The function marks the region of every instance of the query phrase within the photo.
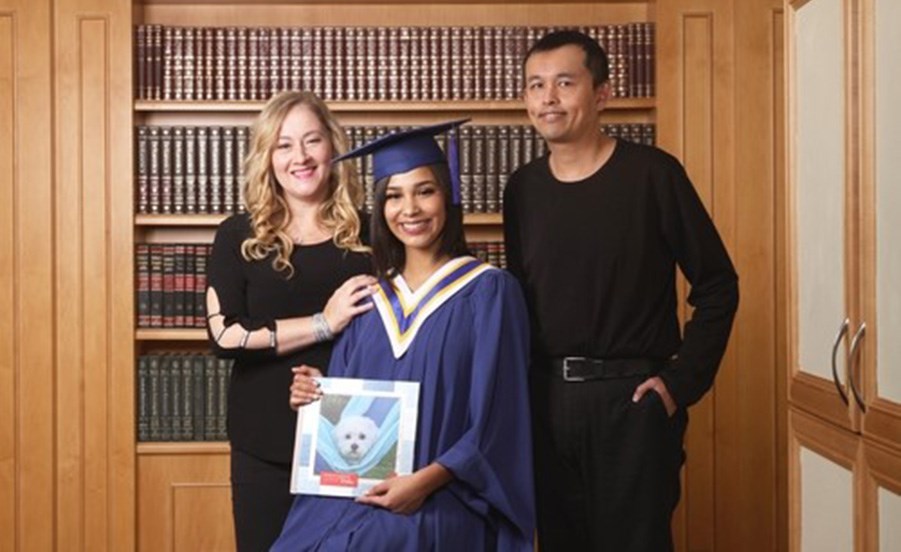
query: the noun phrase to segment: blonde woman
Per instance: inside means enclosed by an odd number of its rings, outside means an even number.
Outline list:
[[[304,373],[312,366],[328,367],[334,336],[342,331],[353,317],[372,308],[370,287],[374,282],[370,259],[360,237],[362,189],[350,165],[331,166],[332,158],[347,151],[347,137],[325,104],[312,93],[287,91],[271,98],[254,124],[249,154],[244,161],[246,184],[242,194],[247,213],[225,219],[217,231],[209,264],[207,297],[208,331],[216,355],[234,360],[228,400],[228,433],[231,446],[231,478],[237,550],[267,550],[278,535],[291,504],[289,481],[295,416],[284,397],[295,372]]]

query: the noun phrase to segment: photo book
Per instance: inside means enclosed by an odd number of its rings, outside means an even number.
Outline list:
[[[323,395],[321,399],[300,408],[298,414],[292,467],[291,490],[292,494],[309,494],[344,497],[357,497],[388,477],[412,473],[418,411],[419,382],[319,377]]]

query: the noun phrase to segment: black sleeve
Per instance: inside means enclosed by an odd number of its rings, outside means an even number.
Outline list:
[[[503,205],[503,229],[507,270],[513,274],[525,289],[524,271],[522,259],[522,253],[519,229],[519,221],[517,217],[517,210],[515,188],[515,176],[511,176],[508,185],[504,188]]]
[[[225,326],[237,323],[250,332],[264,327],[275,330],[275,320],[253,320],[248,316],[246,304],[246,289],[247,285],[246,270],[247,262],[241,254],[241,245],[246,237],[247,219],[243,217],[231,217],[223,222],[217,231],[208,265],[208,286],[215,290],[220,304],[220,312],[224,317]],[[220,347],[207,324],[207,329],[213,351],[220,358],[259,360],[276,357],[275,347],[268,347],[264,349],[224,348]]]
[[[672,158],[658,195],[661,202],[661,214],[665,237],[681,270],[691,285],[688,302],[695,308],[690,320],[685,324],[682,344],[676,359],[669,363],[661,374],[669,391],[679,405],[688,406],[698,401],[711,387],[726,347],[739,300],[738,277],[723,243],[711,219],[681,164]]]

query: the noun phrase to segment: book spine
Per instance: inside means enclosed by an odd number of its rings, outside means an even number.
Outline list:
[[[510,128],[507,124],[497,127],[497,162],[498,184],[498,196],[497,211],[502,212],[504,190],[509,176],[513,169],[510,157]]]
[[[213,29],[214,35],[213,61],[214,63],[214,82],[215,90],[214,99],[219,100],[224,100],[228,99],[226,58],[227,54],[227,40],[225,28],[217,28]]]
[[[150,252],[149,245],[145,243],[140,243],[135,245],[135,253],[137,309],[137,327],[144,328],[150,327],[151,323],[150,298]]]
[[[181,373],[180,372],[181,402],[180,413],[182,422],[179,440],[184,441],[192,441],[194,434],[194,428],[193,405],[194,400],[193,379],[193,368],[192,355],[181,355],[180,361]]]
[[[279,91],[290,90],[292,86],[291,77],[291,65],[292,61],[291,48],[291,28],[279,27],[279,34],[280,68],[279,74],[280,86]]]
[[[212,28],[202,28],[203,56],[203,99],[208,100],[212,100],[216,99],[217,76],[216,73],[216,31]]]
[[[197,165],[197,193],[196,197],[197,205],[197,212],[207,214],[211,213],[209,201],[209,136],[208,127],[196,127]]]
[[[196,127],[184,127],[184,173],[185,189],[184,206],[186,213],[197,213],[197,162],[196,131]]]
[[[162,27],[162,55],[161,59],[162,67],[162,100],[172,100],[174,91],[173,80],[173,52],[174,44],[172,27]]]
[[[237,92],[233,95],[239,100],[246,100],[251,99],[248,89],[248,67],[249,63],[248,44],[248,29],[244,27],[236,28],[235,37],[236,67],[236,76]]]
[[[426,29],[428,32],[428,39],[426,43],[428,51],[425,53],[429,68],[429,83],[428,100],[438,100],[442,99],[441,85],[442,69],[442,65],[440,59],[442,55],[441,44],[441,32],[439,27],[430,27]]]
[[[180,27],[176,27],[172,29],[172,48],[171,52],[172,56],[169,61],[171,61],[172,69],[171,73],[172,99],[179,101],[184,100],[184,81],[185,77],[184,68],[184,30]]]
[[[177,354],[169,355],[169,362],[170,414],[170,435],[169,440],[177,441],[181,440],[182,434],[183,413],[182,410],[183,400],[182,395],[183,391],[181,375],[181,355]]]
[[[139,442],[145,442],[150,440],[150,391],[149,360],[147,356],[140,356],[138,360],[136,403],[137,401],[137,423],[136,428],[137,438]]]
[[[260,93],[260,75],[259,71],[260,67],[259,57],[260,37],[261,29],[257,28],[249,28],[247,32],[247,99],[252,100],[259,100],[264,99]]]
[[[185,213],[186,196],[185,169],[185,136],[184,127],[177,126],[172,128],[172,185],[173,189],[172,202],[172,212],[179,214]]]
[[[258,85],[257,100],[266,100],[271,96],[270,85],[270,69],[269,65],[270,57],[270,28],[260,28],[258,31],[258,52],[257,56],[258,72]]]
[[[174,269],[174,278],[173,282],[174,298],[174,327],[186,327],[185,311],[186,297],[185,257],[186,251],[186,245],[182,243],[173,245]]]
[[[344,99],[351,101],[358,101],[357,72],[357,41],[358,27],[347,27],[341,29],[343,35],[344,51],[344,73],[345,77],[344,82],[345,90]]]
[[[171,213],[173,204],[173,172],[172,139],[172,127],[160,127],[160,211],[163,213]]]
[[[160,381],[161,375],[160,359],[159,355],[151,355],[147,357],[148,367],[148,395],[149,409],[148,424],[148,441],[161,441],[161,421],[160,417],[161,397]]]
[[[387,51],[387,95],[384,95],[384,99],[396,101],[400,99],[400,38],[399,29],[394,27],[386,29],[387,35],[386,41]]]
[[[241,100],[240,94],[240,88],[238,78],[237,32],[237,28],[232,27],[225,28],[225,98],[229,100]]]
[[[235,161],[235,128],[230,126],[222,127],[222,208],[224,213],[233,213],[235,210],[236,180]]]
[[[186,100],[194,100],[198,99],[195,89],[197,81],[197,60],[195,28],[191,27],[183,28],[183,98]]]
[[[162,285],[163,302],[162,321],[162,326],[166,328],[175,328],[175,244],[163,244]]]
[[[160,189],[161,183],[160,166],[161,162],[160,147],[160,128],[155,126],[148,127],[149,159],[148,181],[149,195],[148,200],[150,213],[156,214],[161,212],[161,194]]]
[[[216,389],[217,393],[216,428],[216,432],[217,440],[227,440],[227,408],[228,386],[232,362],[227,359],[218,359],[217,368],[217,382]]]
[[[426,69],[427,66],[423,63],[422,44],[423,39],[422,34],[423,29],[419,27],[408,27],[409,39],[409,50],[408,73],[406,78],[409,80],[409,99],[416,101],[423,100],[423,84],[424,76],[427,76]]]
[[[150,322],[149,327],[158,328],[163,326],[163,246],[160,244],[152,244],[149,246],[150,252],[149,286],[150,292]]]
[[[147,28],[143,25],[137,25],[134,30],[135,54],[135,64],[134,87],[138,99],[147,99],[146,93],[147,83],[147,46],[146,42]]]
[[[320,90],[326,100],[331,101],[337,99],[335,87],[336,73],[335,27],[326,27],[321,29],[322,53],[322,82]]]
[[[486,186],[485,157],[486,157],[485,134],[485,127],[481,126],[474,126],[472,133],[473,137],[472,152],[472,168],[473,172],[472,193],[472,200],[469,212],[485,212]]]
[[[244,200],[245,194],[246,173],[244,169],[249,143],[249,127],[243,126],[236,128],[235,142],[236,158],[236,189],[235,200],[237,212],[245,212],[246,208]]]
[[[207,260],[210,253],[211,246],[207,245],[195,245],[195,323],[197,327],[206,328],[206,300],[207,274],[206,275]]]
[[[184,306],[184,321],[183,323],[185,327],[197,327],[196,320],[195,305],[196,271],[195,244],[184,244],[183,256],[184,260],[184,268],[183,266],[184,280],[182,302]]]
[[[210,185],[209,194],[209,204],[211,213],[223,213],[222,198],[222,128],[218,126],[210,126],[209,131],[209,181]]]
[[[440,94],[439,99],[446,100],[453,99],[454,76],[460,73],[454,73],[454,61],[453,46],[454,42],[452,38],[453,30],[449,27],[439,27],[440,47],[440,54],[437,59],[441,68]]]
[[[217,361],[216,357],[208,356],[204,358],[206,360],[204,373],[206,381],[205,389],[206,393],[205,404],[204,427],[204,440],[211,441],[217,440],[218,436],[218,425],[217,421],[218,405],[218,392]]]
[[[485,126],[485,181],[484,212],[495,213],[499,212],[498,159],[498,141],[497,126]]]
[[[302,66],[303,61],[302,52],[302,32],[300,28],[289,28],[290,37],[289,44],[290,52],[289,56],[290,68],[290,90],[300,90],[304,89]]]
[[[375,79],[375,88],[371,100],[385,100],[390,99],[389,34],[389,29],[384,27],[378,27],[375,29],[377,47],[375,60],[375,64],[372,68],[373,72],[371,74]]]
[[[192,408],[193,428],[193,440],[197,441],[201,441],[205,440],[205,414],[206,384],[205,371],[206,357],[203,355],[194,355],[192,358],[192,376],[193,382],[192,386],[193,396]]]
[[[149,199],[149,163],[150,149],[148,134],[149,136],[148,127],[141,125],[137,127],[136,137],[137,147],[137,182],[138,186],[137,195],[137,203],[136,207],[137,213],[145,214],[150,212]]]
[[[166,354],[161,356],[160,360],[159,381],[159,386],[158,388],[160,396],[159,401],[159,440],[164,441],[172,441],[172,424],[173,420],[172,409],[172,376],[171,355]]]
[[[473,168],[473,127],[469,126],[464,126],[459,128],[459,142],[460,184],[461,207],[465,213],[471,212],[472,208]]]

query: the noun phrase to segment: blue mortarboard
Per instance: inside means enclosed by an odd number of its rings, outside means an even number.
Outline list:
[[[373,175],[375,182],[392,175],[407,172],[418,167],[439,163],[446,163],[450,170],[453,201],[454,204],[460,205],[459,174],[459,166],[455,136],[451,136],[448,141],[448,152],[447,157],[434,139],[435,135],[449,131],[471,120],[466,118],[389,134],[381,136],[372,141],[342,155],[332,161],[336,162],[369,154],[373,156],[372,161]]]

